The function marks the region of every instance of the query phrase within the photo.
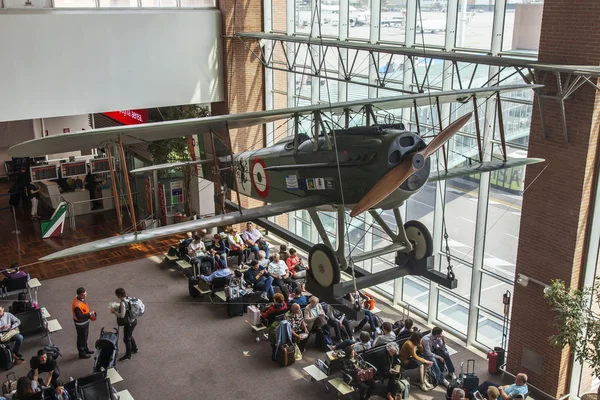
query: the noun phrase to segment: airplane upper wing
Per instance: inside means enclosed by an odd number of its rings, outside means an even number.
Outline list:
[[[437,99],[440,103],[463,102],[473,96],[485,98],[499,92],[508,92],[541,88],[543,85],[509,85],[487,87],[476,89],[455,90],[443,92],[436,92],[361,100],[330,104],[323,104],[292,108],[215,116],[200,118],[104,128],[44,137],[31,140],[10,147],[8,152],[11,157],[33,157],[101,147],[107,143],[117,141],[120,136],[125,145],[207,133],[214,131],[222,131],[227,128],[232,129],[241,128],[291,118],[296,115],[307,115],[315,111],[330,112],[341,115],[344,111],[358,112],[367,104],[373,105],[376,110],[390,110],[418,106],[428,105]]]
[[[543,162],[546,160],[539,158],[522,158],[520,159],[511,159],[506,161],[500,160],[488,161],[467,166],[448,169],[447,171],[432,171],[428,180],[430,182],[440,181],[487,172],[532,164]]]
[[[192,232],[217,226],[231,225],[261,218],[269,217],[296,210],[327,204],[331,202],[320,196],[311,196],[307,197],[300,197],[290,200],[250,209],[243,210],[243,213],[235,212],[217,215],[213,217],[180,223],[141,231],[136,234],[132,233],[116,236],[87,243],[62,250],[40,258],[41,261],[53,260],[83,253],[88,253],[150,240],[185,232]]]
[[[154,165],[146,167],[142,167],[137,169],[131,170],[130,173],[135,173],[150,172],[158,170],[166,169],[170,169],[182,167],[188,165],[192,165],[207,164],[213,161],[211,160],[197,160],[193,161],[183,161],[164,164]]]

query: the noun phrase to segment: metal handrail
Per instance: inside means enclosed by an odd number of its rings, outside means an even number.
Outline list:
[[[69,202],[70,201],[65,200],[63,196],[60,196],[60,198],[61,202],[65,202],[67,205],[67,217],[69,221],[70,228],[74,231],[76,230],[76,226],[73,203]]]

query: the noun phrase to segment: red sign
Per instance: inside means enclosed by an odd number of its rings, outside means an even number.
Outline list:
[[[189,150],[192,161],[196,161],[197,157],[196,159],[195,146],[194,139],[192,136],[188,136],[187,138],[188,140]],[[195,171],[197,177],[198,175],[198,165],[196,164],[194,164],[194,167]]]
[[[159,197],[161,213],[161,222],[162,226],[166,226],[167,224],[167,218],[166,220],[167,212],[166,205],[165,190],[164,185],[159,183],[158,185],[159,191]]]
[[[148,122],[148,109],[138,109],[136,110],[126,110],[109,112],[103,113],[105,115],[116,121],[121,123],[124,125],[132,125],[146,123]]]
[[[152,214],[152,203],[151,186],[150,179],[149,177],[145,177],[145,185],[146,205],[146,209],[148,213],[148,214]]]

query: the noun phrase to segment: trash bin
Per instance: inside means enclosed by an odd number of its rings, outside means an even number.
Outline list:
[[[497,353],[496,366],[496,370],[500,373],[502,372],[500,368],[505,362],[505,358],[506,350],[500,347],[494,347],[493,351]]]

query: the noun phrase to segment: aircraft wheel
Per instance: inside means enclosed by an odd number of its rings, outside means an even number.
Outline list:
[[[323,287],[329,287],[340,282],[340,267],[336,255],[332,249],[323,244],[317,244],[311,248],[308,259],[309,272],[316,283]]]
[[[419,221],[412,220],[406,222],[404,225],[407,237],[413,246],[413,250],[412,253],[415,260],[420,260],[429,257],[433,254],[433,239],[427,227]],[[410,254],[399,252],[402,256],[403,261],[407,260]]]

